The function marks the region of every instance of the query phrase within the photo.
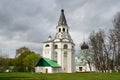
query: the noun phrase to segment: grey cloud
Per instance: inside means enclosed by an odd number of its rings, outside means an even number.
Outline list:
[[[1,30],[0,31],[0,35],[3,35],[8,38],[14,38],[15,35],[16,37],[16,33],[22,32],[20,33],[25,33],[29,36],[21,36],[24,37],[28,37],[26,38],[29,42],[30,41],[33,39],[34,39],[33,41],[39,41],[36,39],[40,39],[39,42],[42,38],[44,41],[44,37],[40,38],[36,38],[38,37],[37,34],[41,34],[40,35],[44,36],[43,32],[46,32],[47,35],[46,28],[48,23],[47,23],[48,21],[46,20],[51,19],[49,20],[53,21],[55,20],[50,20],[54,18],[50,17],[49,17],[52,12],[52,10],[50,14],[50,9],[46,10],[47,9],[46,5],[44,5],[46,2],[46,0],[41,1],[37,0],[32,1],[26,0],[18,1],[14,0],[8,1],[10,0],[1,0],[0,3],[2,8],[0,8],[0,26]],[[44,2],[44,4],[42,3],[40,2]],[[52,7],[51,5],[48,6]],[[35,35],[36,33],[36,36],[33,35]],[[32,35],[32,39],[31,38]],[[49,12],[49,15],[48,14]]]
[[[67,11],[71,11],[70,12],[75,10],[75,9],[79,7],[79,8],[86,4],[89,0],[75,0],[77,1],[71,0],[72,1],[68,0],[56,0],[56,3],[59,8],[63,8],[67,10]]]
[[[67,19],[68,24],[70,27],[70,32],[77,32],[79,35],[79,31],[80,32],[88,36],[91,31],[94,30],[101,28],[105,29],[106,28],[112,24],[111,21],[113,17],[114,14],[118,11],[120,11],[119,9],[120,1],[118,0],[0,0],[0,39],[4,38],[8,41],[10,40],[17,41],[18,43],[17,42],[18,46],[20,41],[22,43],[27,42],[32,43],[36,44],[31,47],[30,47],[31,45],[26,45],[30,48],[36,50],[40,49],[34,46],[37,44],[35,43],[40,44],[45,41],[46,41],[48,36],[51,35],[54,37],[56,30],[56,28],[60,13],[60,9],[63,8],[65,9],[65,15]],[[3,45],[7,42],[3,42],[2,44],[5,48],[5,45]],[[73,35],[72,38],[74,38],[75,39]],[[80,41],[75,40],[78,42]]]
[[[73,19],[73,21],[71,23],[72,26],[76,25],[74,26],[76,27],[71,29],[75,30],[79,30],[85,32],[91,32],[92,30],[96,30],[100,28],[102,27],[100,26],[109,27],[105,25],[107,25],[111,24],[112,20],[113,17],[116,12],[117,11],[119,10],[113,11],[112,8],[113,6],[117,6],[117,8],[119,7],[120,3],[117,3],[120,1],[116,0],[118,1],[110,0],[105,0],[107,1],[99,0],[94,0],[92,1],[87,2],[84,6],[76,8],[77,11],[78,9],[77,13],[78,11],[77,16],[78,18],[76,19],[74,19],[74,16],[75,16],[77,15],[74,15],[74,14],[75,11],[72,12],[73,14],[73,18],[72,17],[71,20]],[[81,16],[85,16],[84,17],[82,20]],[[106,17],[102,15],[110,16],[108,17]]]

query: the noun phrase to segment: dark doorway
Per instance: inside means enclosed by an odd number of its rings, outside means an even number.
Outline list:
[[[47,68],[45,69],[46,73],[48,73],[48,69]]]
[[[79,71],[82,72],[82,67],[79,67]]]

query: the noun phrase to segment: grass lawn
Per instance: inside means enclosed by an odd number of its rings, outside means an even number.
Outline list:
[[[35,73],[0,73],[0,80],[120,80],[120,73],[63,73],[49,74]]]

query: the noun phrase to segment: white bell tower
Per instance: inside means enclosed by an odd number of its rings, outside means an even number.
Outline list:
[[[64,14],[64,10],[62,8],[60,17],[58,23],[58,24],[56,28],[57,29],[54,41],[54,53],[58,54],[57,55],[57,61],[59,65],[61,65],[63,72],[69,72],[67,73],[75,72],[75,59],[74,54],[75,56],[74,51],[74,47],[75,45],[72,39],[71,38],[70,34],[69,33],[69,27],[68,27],[66,19]]]
[[[68,27],[66,19],[64,14],[64,10],[62,8],[60,17],[58,23],[58,24],[56,28],[56,32],[55,37],[53,40],[51,36],[49,36],[48,41],[44,42],[43,49],[43,57],[50,58],[48,59],[55,60],[61,67],[61,72],[65,72],[70,73],[75,72],[75,52],[74,47],[75,45],[69,33],[69,27]]]

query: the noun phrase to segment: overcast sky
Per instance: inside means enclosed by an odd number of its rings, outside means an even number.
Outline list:
[[[14,57],[15,55],[15,50],[23,46],[25,46],[39,53],[42,53],[42,42],[46,41],[49,35],[50,35],[54,38],[56,32],[56,28],[60,14],[61,9],[63,8],[65,11],[65,16],[67,20],[67,22],[70,28],[70,34],[77,47],[76,46],[77,53],[79,50],[79,46],[83,41],[85,37],[86,42],[88,39],[88,37],[93,30],[96,31],[100,28],[103,29],[107,30],[106,31],[112,28],[112,21],[114,17],[115,14],[120,11],[120,0],[0,0],[0,52],[4,53],[5,54],[9,54],[9,57]]]

